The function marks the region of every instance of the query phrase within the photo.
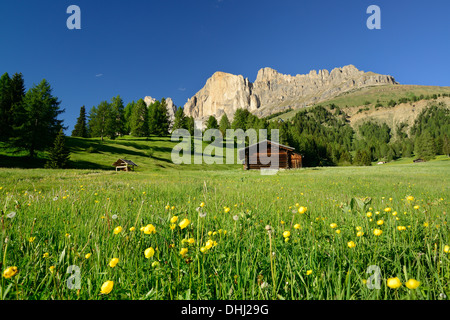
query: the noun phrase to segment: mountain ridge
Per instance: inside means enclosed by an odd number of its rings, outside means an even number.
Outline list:
[[[259,117],[263,117],[290,108],[297,109],[332,98],[344,92],[357,88],[380,85],[398,85],[393,76],[378,74],[370,71],[366,72],[359,70],[353,65],[348,65],[340,68],[335,68],[330,71],[325,69],[317,71],[312,69],[308,74],[298,74],[294,76],[283,74],[272,68],[266,67],[259,70],[255,82],[251,82],[242,76],[221,71],[217,71],[206,81],[205,86],[186,102],[184,106],[184,114],[200,120],[205,120],[211,115],[220,118],[224,113],[231,119],[238,108],[246,109]]]

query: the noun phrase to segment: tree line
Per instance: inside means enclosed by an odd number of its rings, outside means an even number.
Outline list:
[[[237,110],[231,123],[225,113],[219,122],[211,115],[207,121],[206,128],[219,128],[224,136],[227,128],[248,130],[249,129],[268,129],[270,139],[270,129],[278,129],[280,133],[280,143],[291,146],[304,156],[303,165],[308,166],[365,165],[380,161],[390,161],[403,157],[407,158],[412,157],[429,160],[438,155],[450,155],[450,110],[442,103],[424,109],[410,127],[405,123],[397,124],[396,128],[391,128],[385,123],[380,124],[373,121],[366,121],[354,129],[350,125],[347,114],[338,107],[333,105],[327,108],[321,105],[299,111],[290,121],[271,121],[259,118],[244,109]]]
[[[45,151],[50,150],[55,142],[58,135],[62,134],[64,128],[63,121],[57,118],[66,110],[60,108],[61,102],[52,93],[52,89],[49,83],[44,78],[41,82],[26,90],[22,73],[15,73],[11,78],[8,73],[4,73],[0,78],[0,141],[5,147],[20,151],[25,150],[31,158],[35,157],[39,151]],[[53,166],[50,162],[49,166]]]
[[[124,101],[119,95],[112,98],[110,102],[106,101],[102,101],[98,106],[93,106],[87,115],[85,106],[81,107],[79,116],[72,132],[72,137],[81,137],[85,138],[92,137],[100,137],[102,141],[106,137],[113,139],[126,135],[131,135],[137,137],[148,137],[151,135],[160,136],[164,136],[168,135],[171,127],[165,98],[158,100],[147,106],[143,99],[139,99],[137,102],[133,101],[124,106]]]

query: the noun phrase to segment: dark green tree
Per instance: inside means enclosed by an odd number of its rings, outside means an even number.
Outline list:
[[[226,131],[227,129],[231,129],[231,124],[228,117],[226,113],[224,113],[220,120],[219,125],[219,129],[221,133],[224,138],[226,137]]]
[[[360,149],[356,151],[356,153],[353,162],[354,165],[363,166],[371,166],[371,159],[370,152],[367,150],[360,150]]]
[[[133,110],[136,104],[133,100],[132,102],[128,103],[124,109],[124,130],[127,135],[131,134],[131,121]]]
[[[112,124],[112,131],[114,131],[114,136],[122,136],[126,134],[125,126],[125,122],[124,103],[120,95],[117,96],[112,98],[111,102],[111,106],[112,120],[111,118]]]
[[[8,73],[4,73],[0,78],[0,141],[7,141],[11,134],[11,127],[10,122],[12,101],[11,100],[11,80]]]
[[[160,101],[156,101],[148,107],[148,126],[149,134],[159,136],[166,136],[169,131],[169,120],[167,108],[167,104],[165,98]]]
[[[134,107],[133,112],[131,116],[131,134],[136,137],[149,137],[149,125],[148,112],[146,104],[143,99],[139,99]]]
[[[444,134],[443,139],[442,154],[447,155],[445,156],[450,157],[450,138],[446,135],[448,134]]]
[[[72,132],[72,137],[78,137],[87,138],[88,136],[87,126],[86,119],[86,113],[85,106],[80,107],[80,114],[74,127],[74,129]]]
[[[174,123],[172,127],[172,131],[179,129],[187,129],[187,120],[185,114],[184,116],[184,111],[182,107],[180,107],[175,111]]]
[[[50,149],[49,158],[45,166],[46,168],[55,169],[65,168],[67,165],[70,158],[70,153],[69,149],[65,145],[65,137],[62,127],[55,139],[53,147]]]
[[[114,124],[114,117],[112,113],[111,105],[106,101],[102,101],[97,107],[93,107],[90,112],[89,117],[89,131],[92,137],[100,137],[102,142],[105,137],[115,138],[116,134]]]
[[[52,90],[49,83],[44,79],[39,84],[34,86],[26,93],[22,103],[23,109],[21,123],[16,125],[14,129],[14,136],[10,141],[14,147],[25,149],[29,152],[30,157],[34,157],[36,152],[40,150],[44,150],[52,144],[62,125],[63,121],[57,119],[58,115],[65,111],[59,109],[60,101],[52,95]]]
[[[211,129],[218,129],[219,127],[217,120],[212,114],[208,119],[206,123],[206,130]]]
[[[186,128],[189,132],[191,136],[192,137],[193,137],[195,132],[194,133],[195,127],[195,119],[193,117],[189,116],[187,117],[186,118]]]
[[[435,141],[433,137],[428,130],[424,130],[420,136],[416,138],[414,151],[415,155],[417,158],[421,158],[425,160],[430,160],[434,158],[437,152],[436,153],[436,148]]]

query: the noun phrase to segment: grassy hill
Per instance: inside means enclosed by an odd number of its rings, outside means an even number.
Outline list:
[[[398,102],[403,98],[411,99],[416,96],[420,101],[431,101],[434,99],[424,100],[427,96],[430,97],[434,95],[450,94],[450,87],[427,86],[409,85],[383,85],[381,86],[367,87],[346,92],[332,99],[321,102],[320,105],[327,105],[334,104],[342,109],[351,116],[368,111],[377,112],[382,112],[389,109],[388,104],[391,100]],[[273,120],[280,120],[286,121],[292,118],[300,109],[295,109],[279,115],[273,118]],[[414,103],[404,103],[409,106],[411,110]],[[443,100],[450,101],[450,99],[440,98],[434,100]]]
[[[120,158],[131,160],[138,165],[137,171],[156,171],[165,169],[185,170],[188,166],[190,170],[227,170],[241,168],[239,164],[232,165],[224,164],[194,164],[194,156],[191,157],[191,164],[185,164],[177,165],[173,163],[171,154],[173,148],[180,142],[172,142],[170,137],[160,137],[140,138],[126,136],[113,140],[109,139],[91,138],[86,139],[84,138],[66,137],[66,144],[71,153],[69,168],[78,169],[89,169],[114,170],[113,163]],[[43,152],[38,153],[38,157],[34,159],[28,159],[26,152],[20,152],[13,155],[12,150],[0,148],[0,167],[37,168],[42,168],[47,160],[47,154]],[[208,145],[204,143],[203,148]],[[224,155],[227,153],[224,148]]]

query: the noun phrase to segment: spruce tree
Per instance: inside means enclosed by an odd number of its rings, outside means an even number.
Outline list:
[[[434,158],[437,152],[436,151],[436,147],[434,139],[428,130],[424,130],[420,136],[416,138],[414,152],[417,158],[421,158],[425,160],[430,160]]]
[[[131,116],[133,112],[133,110],[136,104],[133,100],[132,102],[128,103],[124,109],[124,131],[127,135],[131,134]]]
[[[219,127],[218,123],[216,119],[212,114],[208,119],[206,125],[206,130],[213,129],[218,129]]]
[[[72,132],[72,137],[78,137],[87,138],[88,136],[86,120],[86,113],[85,106],[80,107],[80,114],[74,127],[74,129]]]
[[[11,80],[7,72],[0,77],[0,141],[7,141],[10,135],[11,128],[10,124],[11,106]]]
[[[444,134],[443,140],[442,153],[448,157],[450,157],[450,138],[446,135],[448,134]]]
[[[47,162],[45,166],[46,168],[55,169],[65,168],[66,167],[70,157],[70,151],[66,148],[65,143],[65,136],[62,128],[61,128],[54,142],[54,146],[50,150],[49,158],[50,158]]]
[[[187,129],[187,120],[184,114],[184,111],[182,107],[180,107],[176,110],[175,114],[174,123],[172,129],[172,131],[174,131],[178,129]]]
[[[111,99],[112,126],[113,126],[112,131],[114,131],[114,136],[119,135],[117,136],[122,136],[126,134],[125,125],[125,120],[124,105],[123,101],[120,96],[121,95],[119,95]]]
[[[157,101],[152,104],[148,106],[148,119],[149,133],[150,135],[163,136],[167,135],[169,131],[169,120],[165,98],[161,99],[161,102]]]
[[[137,102],[133,110],[131,117],[131,134],[136,137],[149,137],[149,125],[148,112],[147,107],[144,100],[140,98]]]
[[[89,130],[92,137],[100,137],[102,142],[105,137],[115,138],[116,134],[114,125],[115,119],[112,112],[111,105],[107,101],[103,101],[96,107],[94,106],[91,110],[89,116]]]
[[[224,113],[219,123],[219,129],[223,137],[225,138],[226,134],[226,130],[231,128],[231,124],[228,118],[226,113]]]
[[[10,141],[13,147],[26,149],[29,153],[30,157],[34,157],[37,151],[46,149],[51,145],[62,126],[63,121],[57,119],[58,115],[65,111],[59,109],[60,101],[52,95],[52,90],[49,83],[44,79],[37,85],[28,90],[23,99],[23,117],[20,123],[16,125],[14,132],[14,136]]]

